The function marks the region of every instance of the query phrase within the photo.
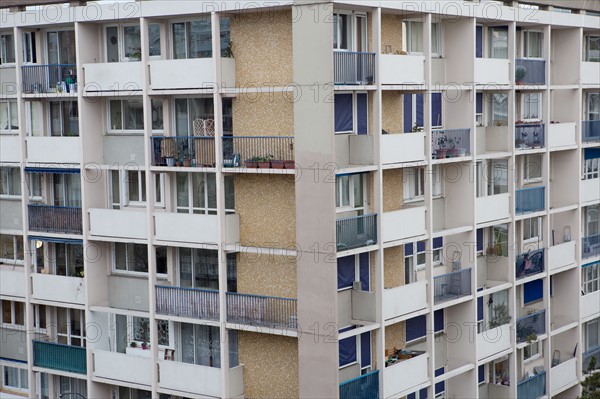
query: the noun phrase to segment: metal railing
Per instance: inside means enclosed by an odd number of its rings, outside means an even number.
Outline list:
[[[219,320],[219,295],[218,291],[166,286],[156,286],[156,312],[165,315],[210,320]]]
[[[69,372],[87,374],[86,359],[86,349],[82,347],[33,340],[33,362],[34,366]]]
[[[535,250],[525,253],[517,255],[516,260],[516,278],[518,279],[544,272],[545,268],[545,251],[542,247],[542,249]]]
[[[536,340],[538,336],[543,334],[546,332],[545,327],[545,310],[542,310],[529,315],[519,318],[516,323],[517,339],[518,343],[530,340]]]
[[[28,211],[29,229],[33,231],[37,231],[53,233],[82,234],[82,209],[79,207],[53,206],[28,204]]]
[[[223,136],[223,162],[225,167],[246,167],[257,168],[259,161],[273,168],[282,168],[291,169],[295,168],[294,155],[294,137],[286,136]]]
[[[227,300],[227,322],[256,326],[287,329],[297,329],[297,299],[265,296],[227,292],[226,296]]]
[[[545,396],[546,371],[540,373],[522,381],[517,384],[517,399],[537,399],[541,397]]]
[[[353,249],[376,244],[377,242],[377,214],[371,214],[367,215],[364,215],[338,219],[336,221],[336,246],[338,251]]]
[[[542,187],[537,187],[520,189],[516,190],[515,206],[515,210],[516,214],[528,213],[542,211],[545,209],[545,186],[540,186]]]
[[[545,125],[541,123],[535,124],[515,124],[515,145],[516,149],[527,149],[544,148],[545,144]]]
[[[339,399],[379,399],[379,370],[374,371],[344,382],[339,385]]]
[[[75,64],[51,64],[49,65],[28,65],[22,66],[22,81],[24,93],[43,93],[52,92],[56,90],[62,90],[65,92],[75,91],[73,85],[77,83],[77,70]]]
[[[334,51],[334,83],[340,85],[372,84],[376,82],[375,71],[375,53],[364,52]]]
[[[526,58],[522,59],[516,59],[516,78],[518,77],[519,69],[524,68],[525,75],[519,80],[517,80],[517,84],[531,84],[544,85],[546,82],[546,73],[545,69],[546,61],[542,59],[531,59]]]
[[[197,167],[214,167],[216,162],[214,137],[208,136],[174,136],[170,137],[160,136],[152,136],[152,164],[155,166],[174,166]]]
[[[582,258],[587,258],[600,255],[600,233],[595,235],[588,236],[582,238]]]
[[[583,372],[586,372],[591,371],[590,367],[590,363],[593,357],[596,360],[595,365],[595,370],[596,370],[600,369],[600,345],[599,347],[589,350],[583,353],[583,369],[582,367]]]
[[[591,120],[587,121],[582,121],[582,136],[584,142],[600,141],[600,120]]]
[[[471,294],[471,268],[466,268],[442,275],[434,277],[434,302],[436,304],[460,298]]]
[[[448,157],[456,157],[469,155],[471,154],[470,141],[470,129],[466,128],[467,129],[454,129],[436,130],[432,131],[431,139],[432,147],[432,154],[438,159],[442,159]]]

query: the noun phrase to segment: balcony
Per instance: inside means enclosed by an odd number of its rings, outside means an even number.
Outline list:
[[[210,320],[219,320],[219,295],[218,291],[165,286],[156,286],[156,312],[163,315]]]
[[[147,215],[144,208],[139,211],[131,211],[107,209],[89,209],[90,231],[90,236],[97,238],[105,237],[113,239],[113,237],[129,239],[146,239],[148,235],[147,224]]]
[[[78,234],[82,234],[82,212],[80,207],[51,206],[47,205],[36,205],[28,204],[29,230],[33,231],[51,233]]]
[[[574,264],[576,261],[576,241],[570,241],[559,244],[553,246],[548,248],[548,270],[551,271],[557,270],[570,265]]]
[[[205,167],[215,167],[216,163],[214,137],[206,136],[181,136],[173,137],[155,136],[151,138],[152,142],[152,166],[162,166]]]
[[[166,212],[156,212],[154,216],[155,221],[156,239],[163,241],[203,243],[212,244],[217,244],[222,241],[218,233],[217,225],[218,227],[219,215],[190,214]],[[226,214],[224,229],[225,235],[223,244],[234,244],[239,243],[239,215],[235,214]]]
[[[0,358],[21,361],[27,364],[28,358],[27,352],[28,336],[25,327],[15,328],[6,328],[0,327]]]
[[[377,214],[370,214],[368,215],[364,215],[345,218],[336,219],[336,246],[338,252],[377,244]]]
[[[596,291],[587,293],[581,297],[580,304],[580,313],[581,319],[586,320],[591,319],[595,317],[600,317],[600,306],[599,308],[600,300],[600,291]],[[600,358],[599,361],[600,366]]]
[[[536,399],[545,396],[546,371],[543,372],[521,381],[517,385],[517,399]]]
[[[536,274],[543,273],[545,269],[545,252],[543,248],[542,249],[531,251],[516,256],[516,278],[519,279],[531,276]]]
[[[26,151],[27,162],[32,163],[63,163],[76,164],[81,163],[82,157],[82,152],[81,141],[79,137],[26,137]]]
[[[481,58],[475,58],[475,83],[481,85],[506,85],[510,84],[509,75],[509,59]]]
[[[334,84],[339,85],[369,85],[375,83],[375,53],[361,52],[338,51],[334,51]]]
[[[222,84],[226,87],[235,87],[235,60],[232,58],[221,58],[221,69],[222,77],[221,82],[216,82],[216,78],[214,74],[214,58],[195,58],[193,59],[181,59],[155,60],[149,61],[150,87],[153,90],[201,89],[202,88],[211,88],[218,84]],[[193,74],[188,73],[193,70]]]
[[[589,350],[583,353],[583,361],[582,370],[585,374],[586,373],[592,370],[590,368],[590,363],[593,357],[596,361],[596,366],[595,370],[600,368],[600,345],[599,347]]]
[[[4,96],[11,95],[16,95],[18,91],[18,87],[16,79],[16,67],[4,67],[0,69],[0,95]]]
[[[121,91],[128,91],[130,92],[141,91],[143,87],[143,70],[142,72],[143,64],[140,62],[108,62],[106,63],[92,63],[83,65],[85,79],[84,86],[86,92]]]
[[[148,279],[115,274],[107,277],[108,307],[119,309],[125,309],[144,312],[149,312],[149,292]]]
[[[394,134],[385,134],[381,135],[380,152],[380,160],[383,165],[390,165],[414,162],[423,162],[425,159],[424,133],[420,132],[414,132],[416,133]]]
[[[372,135],[362,134],[337,134],[334,136],[335,154],[335,160],[336,166],[340,169],[351,167],[357,167],[375,164],[374,163],[374,138]]]
[[[572,385],[577,382],[577,358],[571,358],[551,368],[550,373],[550,391],[551,395],[554,395],[567,387]]]
[[[590,142],[595,142],[600,141],[600,120],[592,120],[588,121],[582,121],[582,136],[583,142],[589,143]]]
[[[588,62],[584,61],[582,64],[582,70],[581,83],[584,85],[598,85],[600,82],[600,62]]]
[[[541,123],[535,123],[531,124],[515,124],[515,146],[517,150],[527,150],[544,148],[545,144],[545,125]]]
[[[576,123],[552,123],[548,125],[548,147],[551,149],[560,149],[560,148],[576,146],[577,145],[576,136]]]
[[[405,396],[403,394],[415,387],[428,382],[428,361],[429,355],[425,353],[405,360],[401,360],[396,363],[386,366],[383,372],[383,393],[385,398]],[[350,396],[353,398],[359,398],[359,396]],[[378,397],[374,395],[372,398]]]
[[[491,222],[493,221],[506,219],[510,217],[510,212],[509,208],[510,200],[510,194],[506,193],[480,197],[476,198],[476,223],[478,224]]]
[[[18,135],[5,135],[3,133],[0,137],[0,158],[5,162],[17,162],[17,163],[21,161],[20,143],[20,139]]]
[[[84,279],[79,277],[69,277],[57,275],[43,274],[32,274],[32,283],[33,299],[73,304],[84,305],[86,296]]]
[[[93,351],[93,359],[94,369],[93,376],[105,379],[150,386],[152,382],[152,359],[145,357],[122,353],[99,350]]]
[[[517,338],[518,343],[524,342],[537,337],[537,336],[545,334],[546,330],[545,323],[545,310],[541,310],[531,314],[527,316],[522,317],[518,319],[516,324]]]
[[[295,330],[297,327],[297,300],[294,299],[235,293],[227,292],[227,321],[231,323],[242,324],[260,327],[264,327]]]
[[[427,308],[427,296],[426,291],[427,283],[424,281],[420,281],[397,287],[385,289],[383,293],[383,316],[385,320],[388,320],[415,312],[422,310]],[[411,301],[406,301],[405,298],[411,298]]]
[[[600,179],[587,179],[580,181],[580,202],[595,202],[600,200]]]
[[[479,361],[480,361],[503,351],[510,349],[511,345],[511,327],[509,323],[483,331],[477,335],[477,356]]]
[[[425,207],[411,207],[395,211],[382,213],[382,242],[387,243],[407,239],[407,238],[420,236],[426,234],[425,217],[426,212]]]
[[[41,341],[33,341],[33,365],[37,367],[45,368],[62,371],[83,374],[87,374],[86,359],[86,349],[82,347],[73,346]]]
[[[582,238],[582,258],[587,258],[594,257],[600,255],[600,233],[595,235],[588,236]]]
[[[11,269],[0,268],[0,293],[2,296],[25,297],[26,290],[25,287],[25,275],[24,271],[22,267],[18,267],[14,268],[11,265]]]
[[[443,130],[434,130],[431,135],[432,155],[435,159],[462,157],[471,155],[470,129],[447,129]]]
[[[408,55],[382,54],[380,57],[380,80],[383,85],[421,85],[425,83],[424,71],[425,57],[423,56]]]
[[[76,93],[77,71],[75,64],[54,64],[50,65],[30,65],[22,66],[22,89],[23,93],[46,93],[58,91],[66,92],[71,94]]]
[[[512,148],[512,144],[508,138],[509,126],[504,125],[497,126],[480,126],[476,127],[476,133],[477,137],[476,142],[476,153],[479,155],[483,155],[488,153],[507,152],[511,151]]]
[[[227,168],[234,167],[257,168],[288,169],[295,169],[294,152],[294,137],[278,136],[228,136],[223,138],[223,166]]]
[[[528,59],[516,59],[515,75],[516,85],[546,85],[546,61],[538,59]]]
[[[370,399],[379,397],[379,370],[374,371],[344,382],[339,385],[339,399],[356,399],[361,398]]]
[[[467,268],[442,275],[434,277],[434,301],[435,305],[445,302],[453,300],[470,295],[471,295],[471,268]]]
[[[516,214],[522,214],[543,211],[545,210],[545,187],[544,186],[540,187],[537,187],[520,189],[516,190],[515,211]]]
[[[175,361],[159,360],[160,379],[159,380],[159,388],[195,394],[210,397],[223,397],[221,390],[221,369],[219,368],[192,364]],[[243,365],[229,369],[229,397],[233,398],[238,397],[243,397]]]

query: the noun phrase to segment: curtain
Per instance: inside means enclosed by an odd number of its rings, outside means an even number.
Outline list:
[[[483,27],[481,26],[476,26],[476,57],[478,58],[482,58],[483,56],[483,52],[482,37],[483,31],[482,33]]]
[[[338,258],[337,262],[338,276],[338,289],[347,288],[352,286],[355,276],[355,260],[354,255],[346,256],[347,257]]]
[[[357,339],[355,335],[351,337],[339,340],[339,366],[341,367],[348,364],[353,363],[357,361]]]
[[[425,337],[426,333],[426,315],[420,316],[406,320],[406,342],[410,341],[421,338],[421,337]]]
[[[336,94],[334,97],[335,130],[335,132],[344,132],[353,131],[353,113],[352,94]]]
[[[360,335],[361,343],[361,368],[371,365],[371,332],[366,332]]]
[[[357,96],[357,134],[368,134],[368,115],[367,106],[368,102],[366,93],[358,93]]]
[[[543,279],[537,280],[525,283],[523,287],[524,295],[524,304],[526,304],[539,300],[543,298]]]

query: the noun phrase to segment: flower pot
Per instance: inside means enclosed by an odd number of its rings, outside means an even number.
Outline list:
[[[276,169],[284,169],[284,165],[285,165],[283,160],[275,160],[271,161],[271,168]]]
[[[271,162],[269,161],[263,162],[265,161],[260,161],[262,162],[258,162],[258,168],[270,168],[271,164]]]
[[[516,84],[518,85],[522,85],[523,84],[523,80],[516,80]]]
[[[185,167],[191,167],[192,165],[192,160],[188,158],[186,158],[185,160],[184,158],[183,165]]]
[[[457,149],[458,151],[458,156],[462,157],[466,156],[467,150],[466,148],[459,148]]]
[[[439,159],[445,159],[447,154],[447,150],[445,149],[440,149],[436,150],[436,158]]]
[[[457,157],[459,154],[459,149],[453,148],[447,150],[447,156],[450,157]]]
[[[175,166],[175,158],[173,157],[167,157],[165,158],[166,164],[167,166],[171,167]]]
[[[258,162],[256,161],[246,160],[245,162],[245,166],[248,168],[258,168]]]
[[[293,160],[285,160],[284,162],[283,160],[285,169],[295,169],[295,161]]]

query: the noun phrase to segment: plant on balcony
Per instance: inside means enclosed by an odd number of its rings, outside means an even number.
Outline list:
[[[527,69],[522,65],[518,65],[515,69],[515,77],[516,83],[517,85],[521,85],[523,82],[523,80],[527,74]]]
[[[593,356],[590,360],[587,372],[587,376],[581,383],[582,391],[580,399],[600,399],[600,373],[595,371],[597,364],[596,357]]]
[[[525,337],[525,341],[529,344],[536,342],[538,338],[537,334],[534,332],[532,332]]]
[[[255,156],[251,158],[250,158],[245,161],[245,166],[249,168],[258,168],[258,163],[260,159],[262,159],[261,157]]]
[[[274,158],[273,155],[269,154],[268,155],[261,157],[260,156],[257,162],[258,164],[258,168],[270,168],[271,166],[271,162]]]
[[[493,316],[490,322],[490,328],[494,328],[510,323],[511,317],[509,314],[507,306],[504,304],[500,304],[493,307]]]
[[[133,341],[130,343],[130,347],[133,348],[137,348],[137,342]]]
[[[223,55],[221,55],[225,58],[234,58],[234,54],[232,48],[233,43],[231,40],[227,41],[227,42],[223,51]]]

